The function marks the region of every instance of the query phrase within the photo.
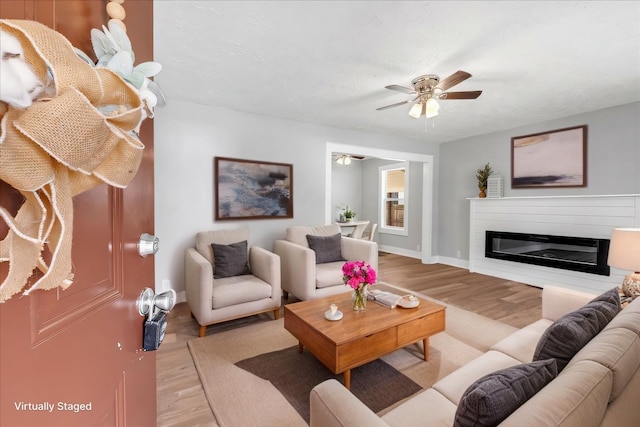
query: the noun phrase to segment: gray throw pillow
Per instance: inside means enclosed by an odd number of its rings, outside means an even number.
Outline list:
[[[556,360],[550,359],[516,366],[500,370],[484,376],[474,382],[464,393],[457,408],[453,427],[472,427],[495,426],[501,422],[554,379],[557,375]]]
[[[344,260],[341,253],[341,233],[334,234],[336,235],[326,236],[306,235],[309,246],[315,253],[316,257],[316,264],[335,262]]]
[[[215,267],[214,276],[215,279],[250,274],[248,263],[247,241],[243,241],[227,245],[213,243],[211,244],[213,251]]]
[[[595,298],[576,311],[566,314],[554,322],[543,334],[538,342],[533,357],[534,361],[552,358],[556,359],[559,373],[563,370],[572,358],[614,318],[620,310],[620,300],[616,287]]]
[[[616,314],[620,311],[621,307],[621,301],[617,286],[591,300],[588,304],[600,302],[606,302],[612,304],[617,310]]]

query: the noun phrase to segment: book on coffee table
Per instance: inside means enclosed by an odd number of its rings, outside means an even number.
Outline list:
[[[369,299],[379,304],[389,308],[395,308],[400,300],[402,299],[402,296],[390,292],[382,291],[377,292],[368,294],[368,299]]]

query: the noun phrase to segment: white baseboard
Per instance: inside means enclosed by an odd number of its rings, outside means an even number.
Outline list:
[[[454,258],[450,257],[439,256],[432,256],[424,263],[431,264],[439,263],[466,269],[469,269],[469,261],[465,259]],[[378,247],[380,251],[413,258],[422,260],[422,253],[419,251],[415,251],[403,248],[382,245]]]
[[[468,270],[469,268],[469,261],[465,259],[461,259],[457,258],[441,256],[437,256],[437,263],[448,265],[456,267],[463,268]]]
[[[186,291],[181,291],[176,293],[176,303],[186,302]]]
[[[416,251],[403,248],[394,247],[390,246],[380,245],[379,248],[380,251],[394,254],[418,259],[422,259],[422,254],[420,251]]]

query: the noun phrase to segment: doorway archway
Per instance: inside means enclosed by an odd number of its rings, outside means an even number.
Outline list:
[[[332,157],[334,153],[346,153],[390,160],[420,162],[422,166],[423,185],[422,190],[422,217],[421,226],[422,230],[420,256],[421,261],[426,264],[436,262],[432,255],[433,225],[433,189],[434,155],[397,151],[377,148],[360,146],[327,142],[325,156],[326,165],[325,182],[325,223],[331,223],[333,219],[333,208],[331,203],[332,185]]]

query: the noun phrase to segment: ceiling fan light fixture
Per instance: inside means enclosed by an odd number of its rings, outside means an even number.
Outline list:
[[[382,110],[410,103],[414,103],[408,114],[413,118],[419,118],[423,115],[428,119],[433,118],[438,115],[439,107],[438,100],[455,100],[476,99],[482,94],[482,90],[470,91],[446,92],[452,87],[470,78],[472,74],[459,70],[442,80],[436,74],[421,75],[411,81],[413,88],[396,85],[389,85],[384,87],[388,89],[412,95],[414,98],[377,108],[377,110]]]
[[[434,99],[436,98],[429,98],[426,102],[426,118],[430,118],[434,117],[438,115],[439,107],[440,109],[438,102]]]
[[[342,155],[336,159],[336,163],[340,164],[341,165],[347,166],[351,163],[351,159],[349,156],[342,154],[344,155]]]
[[[409,112],[410,116],[417,119],[421,116],[423,107],[423,103],[421,102],[413,105]]]

